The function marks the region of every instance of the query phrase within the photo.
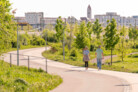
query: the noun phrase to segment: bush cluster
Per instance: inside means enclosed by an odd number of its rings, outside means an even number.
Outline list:
[[[35,45],[40,46],[45,45],[45,40],[39,36],[33,35],[28,35],[27,33],[25,34],[20,34],[19,37],[20,48],[22,46]],[[12,48],[16,48],[17,46],[17,39],[12,41],[11,42],[11,46]]]
[[[57,39],[54,31],[49,31],[47,28],[43,33],[42,38],[45,39],[46,39],[47,36],[47,41],[50,42],[57,42]]]

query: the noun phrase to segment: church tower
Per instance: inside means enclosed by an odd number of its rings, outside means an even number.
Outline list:
[[[90,4],[87,9],[87,18],[91,19],[92,17],[92,12]]]

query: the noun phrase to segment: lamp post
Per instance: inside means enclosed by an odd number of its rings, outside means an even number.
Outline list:
[[[45,22],[44,18],[39,19],[41,20],[42,26],[42,31],[44,31],[45,25],[44,26]],[[47,30],[45,33],[45,40],[46,44],[45,47],[45,51],[47,51]],[[47,69],[47,57],[45,58],[46,68],[46,74],[48,72]]]
[[[65,36],[64,38],[65,34],[66,24],[66,17],[65,19],[65,28],[63,30],[63,60],[65,60]]]
[[[46,42],[45,51],[47,51],[47,29],[45,35],[46,35],[45,40]],[[46,74],[48,72],[47,69],[47,56],[46,59]],[[43,21],[43,31],[44,29],[44,19]]]
[[[19,66],[19,38],[18,25],[18,18],[17,20],[17,66]],[[18,9],[16,9],[11,12],[14,14],[16,14],[16,10]]]

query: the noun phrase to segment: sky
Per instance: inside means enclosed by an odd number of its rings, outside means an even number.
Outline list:
[[[138,0],[10,0],[10,1],[12,4],[12,9],[17,9],[15,16],[25,16],[25,13],[28,12],[44,12],[44,16],[47,17],[56,17],[60,16],[64,17],[73,16],[77,18],[78,20],[81,17],[86,17],[87,15],[87,7],[90,3],[92,10],[92,18],[94,18],[94,15],[105,14],[107,12],[117,12],[119,15],[127,17],[131,16],[138,15]]]

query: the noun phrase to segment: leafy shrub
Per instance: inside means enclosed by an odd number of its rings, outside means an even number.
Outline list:
[[[0,86],[5,84],[4,83],[4,82],[2,78],[0,78]]]
[[[20,41],[21,45],[28,46],[26,45],[30,45],[30,40],[26,34],[23,34],[19,36]]]
[[[130,55],[127,57],[138,58],[138,54],[133,54],[135,55]]]
[[[70,59],[72,59],[74,61],[78,60],[77,59],[77,57],[71,56]]]
[[[53,53],[58,52],[56,51],[61,51],[62,50],[61,45],[62,44],[50,44],[51,48],[52,47],[50,51]]]
[[[94,51],[94,45],[90,45],[90,51]]]
[[[17,48],[17,41],[12,41],[11,44],[12,49],[13,48]]]
[[[18,78],[14,80],[14,86],[15,92],[25,92],[27,89],[28,83],[24,80],[20,78]]]
[[[44,72],[44,70],[40,68],[39,67],[38,72]]]
[[[47,41],[50,42],[57,42],[57,39],[54,31],[45,30],[43,33],[42,39],[43,38],[45,40],[47,36]],[[46,34],[47,34],[47,35],[46,36]]]
[[[73,49],[70,54],[70,56],[77,57],[78,55],[78,53],[76,49]]]
[[[15,79],[14,83],[20,83],[24,85],[28,85],[28,83],[24,80],[20,78],[16,78],[18,79]]]
[[[69,51],[66,47],[64,50],[65,51],[65,55],[67,55]],[[58,50],[60,51],[60,55],[63,55],[63,49],[60,49],[62,50]]]
[[[52,53],[54,53],[58,51],[59,50],[55,47],[52,47],[51,50]]]
[[[34,35],[33,36],[33,40],[31,42],[32,45],[37,45],[42,46],[40,45],[45,45],[45,40],[38,36]]]
[[[132,47],[138,49],[138,45],[137,43],[135,46]]]

